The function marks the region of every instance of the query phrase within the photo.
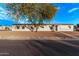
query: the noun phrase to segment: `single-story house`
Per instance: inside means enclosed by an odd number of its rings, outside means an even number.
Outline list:
[[[12,27],[12,31],[33,31],[31,30],[35,31],[36,29],[35,30],[35,25],[29,24],[14,24]],[[50,26],[46,24],[42,25],[42,23],[38,29],[38,31],[51,31],[49,27]],[[37,25],[39,25],[38,23]]]
[[[4,31],[8,30],[9,32],[10,28],[11,27],[4,26],[0,26],[0,31]]]
[[[72,24],[57,24],[56,27],[57,28],[56,31],[74,31],[74,25]]]
[[[72,24],[41,24],[39,28],[38,27],[38,31],[74,31],[74,25]],[[35,25],[31,24],[13,24],[11,30],[14,31],[35,31],[36,29],[35,30]],[[37,25],[39,25],[38,23]]]

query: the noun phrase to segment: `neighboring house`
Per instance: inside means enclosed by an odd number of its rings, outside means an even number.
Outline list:
[[[38,31],[74,31],[74,25],[72,24],[41,24],[39,28],[38,27]],[[14,24],[11,29],[13,30],[11,31],[35,31],[34,25],[30,24]],[[39,25],[38,23],[37,25]]]
[[[56,31],[74,31],[74,25],[72,24],[59,24],[55,26],[57,26],[56,29],[57,27]]]
[[[0,31],[9,31],[10,30],[9,27],[5,26],[0,26]]]
[[[78,31],[79,31],[79,24],[75,25],[75,30]]]
[[[0,26],[0,31],[5,30],[5,27],[4,26]]]

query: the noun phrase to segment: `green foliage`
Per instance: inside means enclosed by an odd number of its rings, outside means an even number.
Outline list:
[[[17,21],[21,16],[25,16],[23,17],[28,18],[29,22],[33,23],[34,24],[42,24],[45,20],[49,20],[54,16],[57,9],[53,6],[51,4],[47,4],[43,3],[44,4],[40,3],[22,3],[20,4],[15,3],[11,4],[7,4],[7,10],[11,12],[9,13],[11,17],[12,14],[12,17],[16,19]]]

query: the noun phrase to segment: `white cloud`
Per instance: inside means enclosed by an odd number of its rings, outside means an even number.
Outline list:
[[[0,14],[0,19],[4,19],[3,20],[8,18],[5,16],[7,15]]]
[[[57,7],[57,9],[60,9],[62,7]]]
[[[0,12],[0,19],[1,19],[5,20],[4,19],[6,20],[10,17],[6,15],[8,14],[4,12]]]
[[[68,9],[68,13],[71,13],[79,9],[79,8],[73,8],[69,10]]]
[[[1,12],[2,11],[4,11],[6,10],[2,7],[0,7]]]
[[[7,15],[7,13],[5,12],[0,12],[0,14]]]
[[[4,8],[0,7],[0,19],[2,20],[6,19],[4,20],[8,19],[7,12]]]
[[[21,20],[19,20],[18,23],[24,24],[25,22]]]
[[[23,20],[21,19],[17,22],[23,24],[24,24],[28,23],[28,19]]]

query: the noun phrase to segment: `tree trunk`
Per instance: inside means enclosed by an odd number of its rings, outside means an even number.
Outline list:
[[[38,27],[36,27],[36,33],[38,31]]]

